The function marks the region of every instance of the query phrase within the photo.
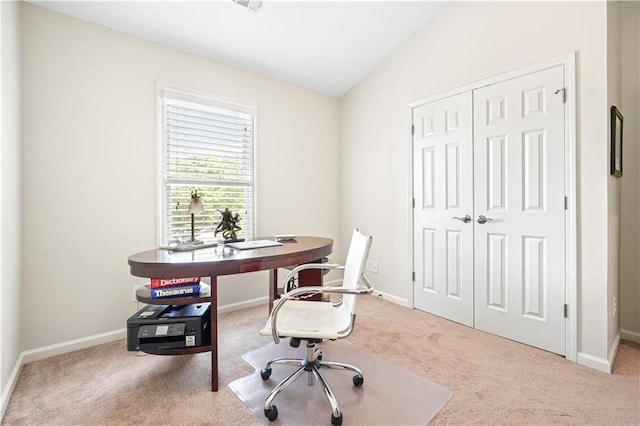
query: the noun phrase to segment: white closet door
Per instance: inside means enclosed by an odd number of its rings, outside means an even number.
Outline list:
[[[553,68],[474,90],[474,160],[475,328],[564,355],[565,351],[565,321],[564,314],[565,292],[564,111],[562,95],[553,93],[564,86],[563,66]],[[481,216],[488,218],[485,224]]]
[[[416,308],[438,315],[469,326],[473,326],[473,198],[472,97],[470,91],[415,108],[413,112],[414,134],[413,143],[414,175],[414,265],[415,271],[414,294],[414,304]],[[461,221],[467,214],[469,221]]]

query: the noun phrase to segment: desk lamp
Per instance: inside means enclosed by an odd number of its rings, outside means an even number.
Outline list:
[[[188,242],[192,245],[200,245],[204,242],[195,239],[194,224],[194,216],[197,214],[202,214],[204,211],[203,203],[200,197],[197,193],[197,190],[191,192],[191,197],[189,207],[189,212],[191,215],[191,238]]]

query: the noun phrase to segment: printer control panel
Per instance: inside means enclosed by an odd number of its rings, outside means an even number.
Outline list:
[[[138,330],[137,338],[145,338],[157,336],[180,336],[184,335],[185,327],[185,323],[174,323],[170,324],[164,324],[160,325],[158,324],[142,325]]]

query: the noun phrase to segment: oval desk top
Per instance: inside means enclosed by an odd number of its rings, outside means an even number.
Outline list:
[[[128,262],[132,275],[141,277],[156,278],[170,277],[175,278],[194,276],[214,276],[273,269],[317,261],[327,256],[332,252],[333,240],[328,238],[308,236],[298,236],[295,240],[287,241],[281,241],[282,245],[270,247],[240,250],[224,246],[212,247],[187,251],[173,251],[166,249],[155,249],[134,254],[128,257]]]

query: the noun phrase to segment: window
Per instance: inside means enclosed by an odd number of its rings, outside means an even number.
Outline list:
[[[204,213],[194,216],[194,230],[197,239],[210,240],[214,238],[214,230],[225,208],[240,215],[238,238],[250,238],[254,237],[254,133],[255,107],[223,101],[207,96],[161,87],[159,92],[161,129],[159,198],[160,216],[159,244],[164,245],[174,239],[185,240],[191,237],[191,216],[188,211],[191,194],[196,191],[201,198],[204,206]]]

